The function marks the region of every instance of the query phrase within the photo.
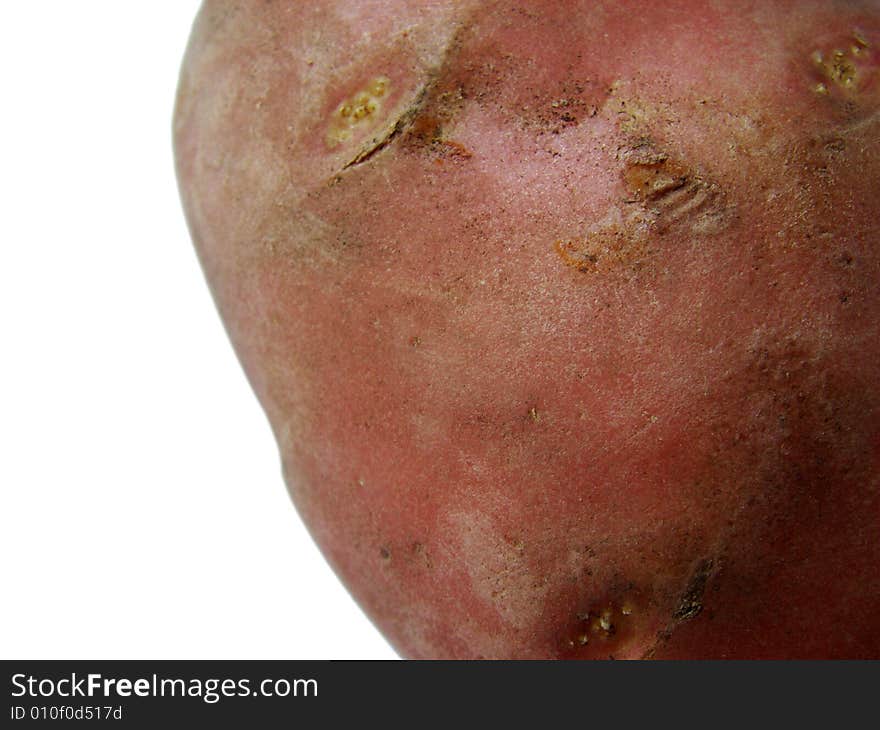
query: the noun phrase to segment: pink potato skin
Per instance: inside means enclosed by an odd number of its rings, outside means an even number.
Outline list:
[[[179,181],[193,238],[229,335],[277,436],[289,492],[313,536],[356,600],[403,656],[415,658],[880,658],[880,3],[796,0],[550,1],[501,2],[205,0],[182,69],[174,128]]]

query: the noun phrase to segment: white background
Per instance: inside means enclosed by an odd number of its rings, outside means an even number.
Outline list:
[[[177,196],[170,142],[171,114],[179,65],[198,1],[166,0],[150,3],[116,0],[56,0],[0,3],[0,66],[2,70],[0,210],[0,579],[0,658],[194,658],[394,658],[393,652],[350,599],[310,540],[283,487],[274,439],[228,343],[192,250]]]

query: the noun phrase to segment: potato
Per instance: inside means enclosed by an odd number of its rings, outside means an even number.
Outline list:
[[[880,657],[880,53],[880,3],[808,0],[427,2],[422,0],[286,2],[207,0],[200,12],[182,70],[174,129],[179,181],[193,238],[228,333],[277,437],[287,483],[296,506],[332,566],[366,612],[403,656],[415,658],[779,658]]]

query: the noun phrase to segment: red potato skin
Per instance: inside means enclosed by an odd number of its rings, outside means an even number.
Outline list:
[[[229,335],[277,436],[289,491],[318,545],[361,606],[403,656],[415,658],[880,658],[880,3],[795,0],[432,2],[274,2],[207,0],[198,16],[182,71],[174,128],[178,175],[192,235]]]

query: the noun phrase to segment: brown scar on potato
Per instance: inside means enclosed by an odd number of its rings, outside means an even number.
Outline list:
[[[627,267],[638,269],[641,261],[649,254],[646,234],[639,231],[636,223],[632,222],[604,226],[581,238],[565,240],[557,240],[554,245],[554,250],[565,265],[585,273],[594,273]]]
[[[623,153],[624,164],[623,177],[626,188],[631,195],[630,202],[638,202],[655,217],[654,225],[660,233],[664,233],[674,225],[681,224],[695,233],[717,233],[728,225],[730,209],[725,204],[720,186],[710,180],[682,161],[673,159],[666,152],[658,151],[650,140],[642,140]]]
[[[436,162],[441,164],[444,159],[448,159],[461,161],[471,159],[474,155],[465,145],[444,136],[444,116],[434,116],[439,110],[435,107],[431,107],[431,114],[427,111],[413,121],[407,132],[405,144],[410,151],[426,151],[437,157]]]
[[[637,269],[659,249],[654,236],[662,236],[673,229],[684,230],[692,234],[712,235],[723,231],[731,222],[733,207],[727,204],[719,185],[707,179],[682,161],[674,159],[647,139],[639,139],[618,153],[623,165],[621,176],[626,195],[618,216],[609,215],[607,223],[595,226],[583,237],[556,241],[553,248],[564,264],[581,272],[596,272],[625,267]]]
[[[627,186],[640,200],[647,201],[659,200],[669,193],[679,189],[687,184],[689,176],[688,171],[683,165],[669,159],[668,155],[662,154],[652,154],[626,164],[623,174]]]

